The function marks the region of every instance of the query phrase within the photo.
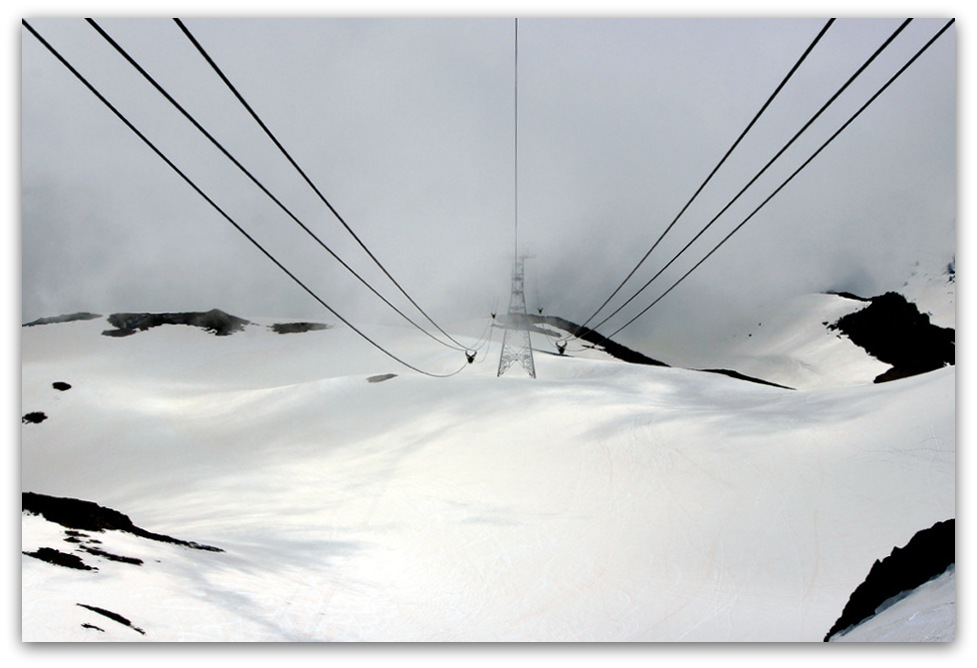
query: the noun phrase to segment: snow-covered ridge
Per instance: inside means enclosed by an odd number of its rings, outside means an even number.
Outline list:
[[[103,336],[105,320],[79,320],[22,329],[22,409],[46,412],[47,420],[22,425],[22,491],[85,500],[117,510],[148,531],[221,548],[223,552],[200,551],[111,530],[78,538],[103,553],[139,559],[142,565],[113,560],[66,541],[66,529],[32,514],[23,516],[23,552],[55,547],[100,569],[84,572],[23,555],[23,640],[532,640],[577,641],[822,640],[871,564],[920,530],[954,515],[954,367],[888,383],[796,392],[682,368],[627,364],[594,350],[574,356],[538,355],[536,380],[511,373],[496,379],[497,335],[459,375],[439,380],[404,371],[341,325],[283,337],[261,318],[247,318],[254,324],[223,338],[193,326],[159,326],[122,338]],[[456,368],[458,354],[438,350],[405,329],[385,328],[377,336],[426,368]],[[129,620],[124,626],[92,608]]]
[[[882,381],[914,372],[919,368],[932,369],[953,361],[955,310],[955,270],[952,262],[941,271],[925,272],[917,266],[900,289],[877,295],[857,295],[846,292],[832,292],[804,295],[759,307],[753,315],[755,324],[732,335],[725,342],[710,349],[700,349],[675,364],[694,368],[717,367],[733,369],[744,374],[802,390],[837,387]],[[857,343],[838,325],[842,321],[859,319],[877,334],[875,341]],[[911,361],[920,354],[944,361],[917,365]],[[904,301],[899,308],[885,308],[890,296],[896,301]],[[878,358],[879,349],[895,349],[894,357],[884,353]]]

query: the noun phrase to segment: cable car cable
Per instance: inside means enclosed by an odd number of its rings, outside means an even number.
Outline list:
[[[285,148],[209,54],[179,18],[173,19],[187,38],[194,46],[223,82],[289,162],[362,249],[392,283],[425,318],[439,331],[458,346],[463,346],[443,329],[430,317],[381,263],[328,200],[307,174]]]
[[[612,338],[643,315],[686,278],[738,231],[761,209],[838,136],[904,72],[954,23],[955,19],[950,19],[941,29],[866,102],[803,163],[784,182],[738,225],[730,232],[704,257],[675,282],[660,296],[630,320],[612,333],[606,338]]]
[[[45,39],[24,19],[21,20],[24,27],[112,112],[140,139],[223,217],[230,224],[296,283],[326,309],[366,341],[386,355],[404,366],[421,374],[433,377],[446,377],[454,375],[464,369],[467,363],[454,372],[446,374],[435,374],[416,367],[390,352],[376,342],[333,309],[279,261],[232,218],[181,170],[113,105]]]
[[[900,25],[849,78],[793,136],[751,179],[709,222],[650,279],[627,300],[592,328],[596,330],[622,310],[636,298],[673,263],[721,217],[767,170],[821,115],[882,52],[888,47],[898,34],[902,32],[912,19],[906,19]]]
[[[135,69],[200,132],[217,148],[269,198],[338,262],[367,288],[405,320],[419,330],[439,343],[455,350],[463,350],[464,346],[455,347],[439,339],[415,322],[387,299],[337,254],[300,220],[245,167],[209,132],[146,71],[129,53],[91,18],[85,20]]]
[[[633,276],[702,191],[716,173],[778,95],[824,35],[836,19],[830,18],[780,83],[712,170],[671,222],[665,229],[651,247],[622,281],[596,310],[580,326],[587,326],[607,305]]]

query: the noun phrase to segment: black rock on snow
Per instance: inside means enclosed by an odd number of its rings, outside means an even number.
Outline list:
[[[163,325],[186,325],[198,327],[218,336],[226,336],[243,330],[250,321],[230,315],[218,309],[205,312],[157,313],[116,313],[109,316],[107,321],[117,329],[103,331],[102,335],[116,337],[128,336],[155,327]]]
[[[859,585],[851,595],[841,615],[825,636],[824,641],[829,641],[834,634],[842,633],[872,616],[914,589],[945,572],[955,561],[955,519],[949,519],[917,532],[903,548],[894,548],[889,556],[881,561],[876,560],[863,583]]]
[[[90,501],[71,498],[56,497],[30,492],[22,492],[22,511],[41,516],[50,521],[70,529],[89,531],[117,530],[154,540],[202,550],[222,552],[220,548],[190,542],[151,532],[134,525],[128,516],[116,510],[102,506]]]
[[[87,312],[77,312],[77,313],[40,318],[22,325],[26,327],[75,321],[96,319],[102,317],[101,315]]]
[[[868,307],[842,317],[827,328],[844,333],[854,343],[882,362],[892,365],[891,369],[875,378],[876,383],[884,382],[931,371],[955,363],[955,330],[932,325],[928,315],[919,312],[918,308],[899,293],[889,292],[879,296],[870,298]]]

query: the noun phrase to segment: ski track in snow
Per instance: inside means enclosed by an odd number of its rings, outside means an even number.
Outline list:
[[[820,641],[872,564],[919,530],[954,515],[954,367],[895,382],[791,391],[678,368],[631,366],[590,351],[583,357],[538,356],[538,380],[523,378],[516,367],[497,380],[494,365],[472,365],[457,377],[439,380],[403,373],[340,327],[283,337],[258,327],[221,339],[188,327],[161,327],[116,340],[101,336],[102,320],[33,327],[23,332],[23,410],[46,410],[49,420],[22,428],[22,489],[86,499],[126,512],[140,527],[224,548],[219,555],[149,544],[107,532],[101,539],[147,561],[143,567],[97,560],[98,573],[76,572],[23,556],[23,640],[646,641]],[[23,550],[47,545],[69,551],[59,527],[24,516]],[[429,367],[455,367],[454,353],[437,354],[398,329],[382,333]],[[77,602],[105,608],[129,618],[146,636],[92,617]],[[394,371],[401,374],[382,383],[367,383],[368,376]],[[60,394],[50,386],[64,380],[73,388]]]

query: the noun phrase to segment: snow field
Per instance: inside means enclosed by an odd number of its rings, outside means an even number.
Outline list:
[[[100,573],[72,572],[24,556],[24,637],[107,640],[79,626],[77,601],[99,605],[129,617],[147,636],[123,628],[125,640],[598,641],[820,641],[872,564],[932,523],[954,516],[954,368],[893,383],[796,392],[683,369],[635,366],[609,360],[536,356],[538,380],[525,379],[518,367],[495,379],[497,357],[443,380],[406,372],[354,340],[344,327],[287,336],[256,328],[222,339],[188,327],[162,327],[117,340],[98,335],[103,323],[99,321],[24,329],[23,410],[47,410],[48,421],[23,428],[23,490],[88,499],[126,512],[139,527],[226,549],[219,554],[141,543],[162,562],[154,567],[100,562]],[[451,372],[462,355],[448,352],[423,361]],[[25,551],[39,521],[24,522]],[[401,375],[375,384],[366,378],[387,371]],[[398,348],[412,354],[411,337],[400,333]],[[73,384],[67,393],[49,389],[56,379]],[[43,614],[58,602],[64,616]],[[64,355],[63,338],[76,348]]]

